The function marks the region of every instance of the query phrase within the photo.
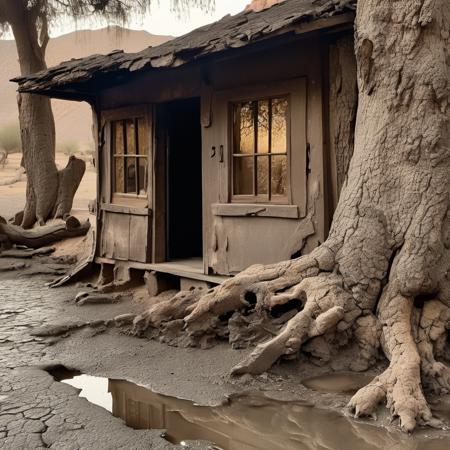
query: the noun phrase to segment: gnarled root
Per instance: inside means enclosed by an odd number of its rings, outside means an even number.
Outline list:
[[[378,309],[379,317],[383,327],[382,341],[385,354],[390,358],[390,364],[387,370],[376,378],[368,385],[358,391],[350,401],[349,406],[354,412],[356,416],[374,416],[379,403],[385,401],[393,417],[399,417],[402,429],[409,432],[413,430],[416,424],[438,426],[440,422],[433,418],[422,390],[421,383],[421,361],[417,347],[413,336],[412,323],[413,300],[400,295],[393,295],[387,287],[382,296]]]
[[[234,278],[206,292],[200,290],[182,292],[155,302],[148,311],[134,320],[134,332],[157,338],[170,344],[209,346],[213,339],[227,337],[234,346],[259,343],[246,359],[232,370],[234,374],[252,373],[256,374],[266,371],[280,358],[294,359],[302,347],[326,361],[336,346],[347,345],[351,336],[359,346],[359,354],[351,363],[351,370],[365,370],[378,360],[380,345],[390,361],[388,369],[359,391],[351,400],[349,405],[357,416],[374,416],[379,403],[385,402],[394,417],[398,417],[403,430],[410,432],[418,425],[441,426],[440,422],[433,417],[422,390],[422,382],[440,392],[448,391],[449,368],[435,358],[444,358],[449,346],[445,336],[449,327],[450,309],[443,300],[425,300],[421,309],[414,306],[414,297],[400,294],[398,283],[390,282],[384,290],[378,303],[377,318],[373,313],[375,302],[371,303],[370,283],[365,287],[350,288],[338,270],[331,271],[333,260],[322,256],[331,252],[323,247],[307,257],[268,266],[253,266]],[[274,312],[277,308],[282,310],[283,321],[276,321]],[[238,342],[243,336],[245,343]]]
[[[251,353],[247,359],[233,369],[233,374],[250,373],[261,373],[270,368],[280,357],[295,355],[303,343],[312,338],[322,335],[335,327],[342,331],[350,327],[355,319],[361,314],[361,310],[356,307],[353,297],[342,288],[342,280],[339,276],[332,274],[328,274],[321,276],[305,279],[294,289],[306,298],[304,309],[289,321],[281,333],[269,341],[260,345]]]
[[[423,382],[425,387],[429,388],[437,394],[444,394],[450,392],[450,368],[443,363],[436,360],[436,357],[444,357],[447,334],[447,330],[450,329],[450,308],[440,300],[436,299],[425,302],[420,320],[416,338],[418,349],[421,359],[421,365]]]

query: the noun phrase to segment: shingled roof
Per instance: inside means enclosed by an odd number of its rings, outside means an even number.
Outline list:
[[[79,59],[73,59],[41,72],[28,76],[15,78],[11,81],[19,83],[19,91],[49,94],[53,91],[63,91],[68,88],[83,85],[109,74],[130,73],[157,68],[177,67],[200,58],[228,50],[245,46],[271,36],[290,31],[293,26],[354,11],[356,7],[356,0],[287,0],[260,12],[246,11],[233,16],[228,15],[217,22],[197,29],[187,34],[155,47],[150,47],[138,53],[125,53],[121,51],[115,51],[107,55],[94,55]]]

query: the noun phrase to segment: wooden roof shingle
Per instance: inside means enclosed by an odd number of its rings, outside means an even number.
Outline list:
[[[84,58],[71,60],[32,75],[18,77],[11,80],[19,84],[19,91],[48,94],[52,91],[61,91],[68,87],[88,83],[95,78],[114,73],[131,73],[159,68],[177,67],[205,56],[231,49],[245,46],[276,34],[292,26],[346,13],[356,9],[356,0],[287,0],[260,12],[246,11],[233,16],[228,15],[222,19],[155,47],[149,47],[137,53],[127,53],[116,51],[106,55],[93,55]]]

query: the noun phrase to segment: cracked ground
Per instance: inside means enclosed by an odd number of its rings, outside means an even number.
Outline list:
[[[77,306],[74,300],[79,291],[86,291],[86,285],[78,284],[51,289],[45,285],[55,277],[48,268],[55,265],[43,259],[26,260],[26,268],[9,271],[9,267],[22,267],[24,260],[0,258],[0,448],[7,450],[34,450],[48,448],[60,450],[160,449],[185,448],[171,444],[160,436],[162,430],[135,430],[126,426],[122,420],[114,417],[107,411],[78,396],[79,392],[75,387],[55,381],[45,369],[60,365],[91,375],[132,381],[162,394],[194,400],[206,405],[219,404],[227,394],[240,391],[242,387],[229,381],[229,368],[242,357],[242,352],[231,350],[228,345],[216,346],[213,357],[210,352],[197,349],[172,348],[158,342],[145,340],[126,335],[118,327],[88,326],[54,336],[36,336],[36,331],[69,325],[107,322],[120,315],[141,313],[146,305],[125,295],[121,301],[110,304]],[[203,449],[212,448],[209,444],[192,441],[187,448]],[[261,385],[268,381],[261,380]]]
[[[126,335],[117,327],[89,326],[55,336],[37,336],[39,330],[77,324],[107,322],[120,315],[140,313],[147,308],[143,300],[126,297],[114,304],[77,306],[74,301],[76,295],[87,288],[82,285],[72,285],[50,290],[45,284],[53,278],[43,270],[33,270],[34,276],[26,269],[0,272],[0,448],[7,450],[30,450],[50,448],[60,450],[160,449],[187,448],[173,445],[161,438],[161,430],[133,430],[105,410],[78,396],[79,391],[72,386],[55,381],[44,368],[60,365],[91,375],[132,381],[162,394],[191,400],[203,405],[218,405],[226,396],[248,390],[271,389],[291,400],[295,397],[330,410],[343,411],[350,395],[323,394],[305,389],[300,382],[302,378],[325,373],[327,369],[311,368],[303,362],[287,364],[261,376],[230,379],[229,371],[245,354],[247,350],[232,350],[226,343],[209,350],[178,348]],[[351,421],[345,431],[370,442],[370,446],[361,448],[386,448],[387,443],[391,444],[406,439],[407,450],[447,448],[448,441],[430,441],[428,446],[421,445],[429,439],[430,429],[425,429],[409,439],[397,434],[387,434],[379,428]],[[198,442],[189,444],[191,449],[211,449],[210,445]],[[311,448],[322,448],[315,445],[325,439],[322,433],[314,436]],[[1,265],[7,266],[21,261],[1,259]],[[382,442],[382,447],[373,447],[374,439]],[[447,439],[449,435],[445,432],[434,437]],[[39,259],[32,264],[39,268]],[[325,448],[336,448],[332,443]]]
[[[44,277],[22,277],[19,271],[0,278],[0,375],[1,379],[0,392],[0,448],[8,450],[51,448],[65,450],[90,449],[159,449],[175,447],[159,437],[160,431],[136,431],[126,427],[121,420],[114,418],[106,411],[78,397],[77,390],[67,385],[57,382],[46,372],[38,367],[43,363],[51,346],[55,343],[55,339],[36,337],[30,334],[33,329],[49,323],[61,323],[61,316],[66,320],[84,320],[93,312],[71,306],[70,301],[76,291],[73,287],[53,290],[46,287]],[[113,309],[109,314],[120,311],[120,306]]]

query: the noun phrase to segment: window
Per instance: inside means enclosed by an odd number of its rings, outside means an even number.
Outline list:
[[[259,100],[241,102],[233,104],[233,138],[232,171],[232,198],[236,201],[246,201],[286,203],[288,198],[287,176],[288,172],[288,149],[289,145],[288,130],[289,101],[288,97],[277,97]]]
[[[148,146],[145,118],[142,117],[111,121],[111,135],[113,166],[112,185],[114,195],[124,195],[137,196],[141,197],[146,196],[147,190]]]

